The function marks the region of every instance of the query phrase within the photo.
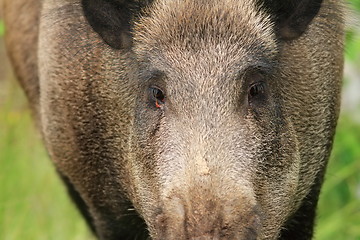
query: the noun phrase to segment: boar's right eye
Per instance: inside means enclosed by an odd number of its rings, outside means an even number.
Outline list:
[[[256,74],[256,75],[252,77],[253,81],[254,82],[249,85],[247,96],[248,94],[248,103],[250,104],[254,104],[265,101],[266,100],[268,91],[266,82],[264,78],[261,74]]]
[[[250,87],[249,92],[249,99],[258,98],[263,96],[264,94],[265,96],[265,83],[263,82],[259,82],[254,84]]]
[[[151,87],[150,89],[150,93],[152,101],[154,104],[156,108],[161,108],[165,102],[165,96],[162,90],[156,87]]]

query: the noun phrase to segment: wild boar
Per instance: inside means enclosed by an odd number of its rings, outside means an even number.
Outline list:
[[[20,82],[25,90],[49,154],[72,197],[97,237],[104,240],[135,239],[248,239],[311,239],[318,197],[330,152],[339,111],[339,100],[343,63],[343,9],[341,1],[333,0],[146,0],[5,0],[6,39],[8,50]]]

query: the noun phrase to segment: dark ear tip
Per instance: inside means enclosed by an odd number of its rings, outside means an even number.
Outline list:
[[[122,42],[121,44],[121,39],[120,37],[110,36],[112,35],[107,36],[104,34],[103,33],[102,37],[105,43],[112,47],[112,48],[117,49],[122,49],[123,47]]]
[[[105,43],[112,47],[112,48],[120,50],[121,49],[130,49],[132,46],[132,38],[130,34],[120,29],[117,31],[102,32],[102,34],[101,36]]]
[[[82,4],[84,15],[92,29],[97,32],[106,44],[115,49],[127,49],[131,48],[132,43],[131,28],[131,22],[132,14],[130,5],[131,1],[109,0],[82,0]]]
[[[277,35],[279,39],[284,40],[293,40],[300,37],[301,35],[305,33],[312,21],[316,16],[320,9],[322,4],[322,0],[286,0],[288,1],[280,0],[260,0],[265,2],[265,6],[269,11],[274,16]]]
[[[286,41],[294,40],[300,37],[306,30],[307,29],[301,29],[293,28],[287,25],[282,27],[277,30],[277,34],[279,38],[280,39]]]
[[[120,39],[121,44],[120,44],[121,49],[129,49],[131,48],[133,44],[132,37],[131,33],[126,33],[124,32],[120,34],[120,37],[121,41]],[[118,49],[120,49],[119,47]]]
[[[286,41],[292,40],[296,39],[299,35],[298,33],[290,28],[286,27],[279,29],[277,33],[277,34],[279,37],[279,39]]]

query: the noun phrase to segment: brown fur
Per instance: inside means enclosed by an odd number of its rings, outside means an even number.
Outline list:
[[[8,46],[9,56],[11,59],[15,72],[27,96],[36,119],[38,122],[39,102],[39,87],[37,59],[37,47],[39,20],[40,1],[36,0],[23,1],[21,0],[13,0],[10,5],[8,1],[3,1],[3,8],[4,18],[6,22],[6,45]],[[10,31],[14,29],[17,31]]]
[[[17,73],[35,113],[51,158],[54,162],[81,210],[100,239],[125,239],[146,238],[148,234],[154,239],[311,239],[315,209],[325,167],[330,153],[338,112],[343,59],[342,54],[343,31],[342,8],[340,1],[326,0],[303,34],[278,25],[271,12],[265,11],[259,2],[230,0],[197,1],[185,0],[158,0],[144,8],[141,16],[133,15],[132,33],[120,28],[122,36],[114,39],[109,31],[103,31],[94,24],[79,0],[53,0],[35,1],[7,0],[5,4],[8,49]],[[165,103],[158,109],[149,97],[149,87],[160,87],[165,93]],[[266,82],[266,93],[263,98],[250,100],[249,89],[259,80]],[[23,2],[32,6],[25,8],[18,8]],[[125,41],[120,44],[113,41]]]

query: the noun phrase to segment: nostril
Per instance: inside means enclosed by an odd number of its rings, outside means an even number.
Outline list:
[[[192,196],[183,195],[171,190],[168,194],[164,195],[161,209],[158,213],[156,220],[153,226],[155,234],[155,239],[175,239],[210,240],[231,239],[254,240],[261,236],[262,220],[262,211],[257,206],[246,199],[237,198],[232,200],[222,201],[224,203],[220,205],[218,199],[207,192],[201,196],[197,195],[196,198]]]
[[[202,235],[204,236],[194,237],[190,239],[193,240],[217,240],[220,238],[212,235]]]

